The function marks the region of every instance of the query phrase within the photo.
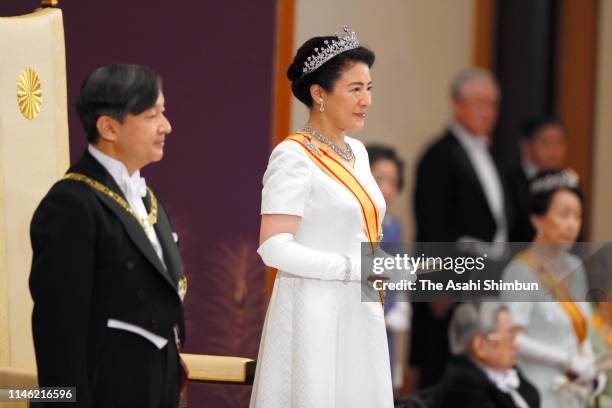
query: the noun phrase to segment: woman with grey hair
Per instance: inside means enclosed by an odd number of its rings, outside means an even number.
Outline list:
[[[460,304],[455,310],[449,326],[449,341],[453,357],[448,364],[446,373],[433,394],[432,407],[452,407],[456,408],[481,407],[531,408],[539,406],[539,396],[537,390],[514,367],[516,359],[516,344],[515,340],[517,332],[508,309],[500,302],[484,302],[479,304],[473,303]]]

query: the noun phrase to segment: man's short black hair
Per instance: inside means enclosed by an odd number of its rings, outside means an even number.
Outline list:
[[[543,115],[541,116],[537,116],[531,117],[523,121],[520,127],[520,137],[529,141],[533,140],[535,136],[539,131],[545,127],[553,125],[558,126],[562,128],[563,124],[559,118],[553,115]]]
[[[96,144],[100,137],[96,124],[99,117],[105,115],[122,122],[127,114],[137,115],[154,106],[158,99],[162,86],[162,81],[159,75],[146,66],[131,64],[111,64],[99,68],[92,72],[82,84],[80,93],[76,102],[76,109],[90,144]]]

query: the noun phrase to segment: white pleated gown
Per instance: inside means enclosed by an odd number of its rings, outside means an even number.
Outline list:
[[[393,404],[391,376],[383,310],[379,302],[362,302],[360,283],[301,278],[284,271],[278,271],[264,324],[250,404],[250,408],[392,408]],[[360,253],[360,244],[367,241],[359,204],[351,193],[317,167],[297,143],[286,141],[279,144],[272,152],[264,178],[261,214],[296,214],[303,218],[294,240],[312,249],[357,257]],[[376,203],[382,220],[385,210],[384,198],[371,174],[366,149],[358,140],[346,137],[356,156],[354,173]]]

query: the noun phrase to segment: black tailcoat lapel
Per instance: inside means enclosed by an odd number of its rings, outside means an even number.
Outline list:
[[[449,130],[446,136],[450,147],[450,153],[455,159],[457,164],[459,165],[463,172],[468,178],[467,182],[471,183],[478,191],[479,200],[485,203],[492,221],[495,219],[491,210],[482,185],[470,160],[466,151],[453,132]]]
[[[143,228],[133,215],[129,213],[120,205],[116,201],[94,188],[91,188],[101,202],[106,206],[117,216],[124,226],[130,238],[147,259],[155,268],[158,273],[172,286],[177,289],[178,277],[174,278],[168,270],[163,266]],[[87,150],[80,160],[67,171],[67,172],[83,174],[103,184],[122,197],[128,202],[113,178],[106,170]],[[158,235],[159,240],[167,241],[167,235],[170,235],[168,223],[165,212],[158,210],[158,224],[161,221],[164,226]],[[172,250],[165,249],[173,246],[165,244],[166,248],[162,245],[164,252],[172,253]],[[147,202],[150,203],[150,199],[147,194]],[[176,268],[172,271],[178,270],[182,271],[182,266],[180,269]],[[173,267],[178,262],[174,259]],[[173,257],[178,255],[172,254]]]
[[[178,287],[178,281],[184,274],[182,261],[176,243],[175,243],[172,235],[173,231],[164,208],[158,200],[158,217],[157,222],[155,225],[155,230],[163,251],[165,264],[166,264],[167,270],[176,287]],[[151,205],[150,196],[148,193],[144,201],[148,212]],[[158,198],[157,193],[155,193]]]

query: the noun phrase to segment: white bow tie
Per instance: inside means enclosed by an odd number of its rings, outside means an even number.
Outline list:
[[[517,389],[520,384],[520,380],[517,373],[515,369],[508,369],[503,375],[496,378],[495,381],[499,388],[504,389]]]
[[[134,176],[130,177],[126,175],[122,178],[121,183],[121,187],[125,192],[126,196],[130,197],[145,197],[147,192],[146,183],[143,177]]]
[[[520,384],[520,380],[518,374],[516,370],[512,368],[502,372],[503,371],[495,370],[490,368],[484,367],[483,369],[491,381],[500,389],[506,392],[518,389]]]
[[[496,375],[490,377],[499,389],[505,393],[509,394],[514,403],[517,408],[529,408],[528,404],[518,391],[520,383],[520,379],[516,370],[514,369],[510,369],[503,373],[496,372]]]

